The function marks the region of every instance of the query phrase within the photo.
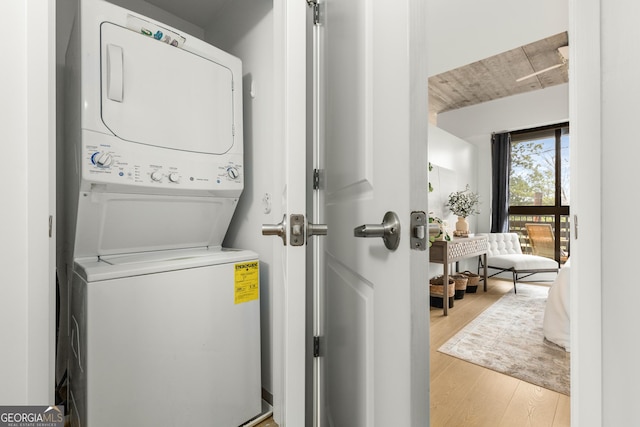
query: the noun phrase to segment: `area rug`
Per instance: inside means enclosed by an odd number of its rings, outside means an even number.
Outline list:
[[[438,351],[458,358],[508,375],[533,384],[568,395],[570,391],[570,354],[560,347],[544,339],[542,327],[546,300],[549,288],[544,286],[517,284],[517,294],[509,292],[482,313],[443,345]]]

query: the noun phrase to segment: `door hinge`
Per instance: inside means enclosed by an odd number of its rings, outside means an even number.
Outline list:
[[[314,25],[319,25],[320,23],[320,8],[318,0],[307,0],[307,5],[313,9],[313,19]]]
[[[53,237],[52,236],[53,221],[53,217],[51,214],[49,217],[48,226],[48,230],[49,238]]]
[[[319,357],[320,355],[320,337],[318,336],[314,336],[313,339],[313,357]]]
[[[313,188],[314,190],[318,190],[320,187],[320,170],[318,169],[314,169],[313,174]]]

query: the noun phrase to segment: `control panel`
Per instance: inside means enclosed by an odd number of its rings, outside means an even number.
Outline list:
[[[84,144],[82,148],[82,160],[83,178],[91,182],[180,189],[192,190],[243,189],[243,173],[242,154],[231,153],[220,155],[197,153],[166,149],[124,141],[114,138],[104,137],[100,134],[95,134],[92,142]]]

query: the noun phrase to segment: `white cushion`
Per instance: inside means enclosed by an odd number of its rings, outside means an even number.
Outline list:
[[[505,269],[510,269],[512,268],[517,271],[549,269],[558,269],[558,264],[555,260],[548,258],[535,255],[521,254],[503,254],[505,255],[487,256],[487,265],[493,267]]]
[[[488,240],[488,245],[487,258],[498,255],[513,254],[522,254],[519,238],[516,233],[485,233],[479,235],[486,236]]]
[[[488,266],[504,269],[514,269],[515,271],[536,270],[548,269],[549,270],[558,269],[558,263],[552,259],[535,255],[523,254],[521,248],[518,233],[483,233],[482,236],[486,236],[488,240],[487,261]]]

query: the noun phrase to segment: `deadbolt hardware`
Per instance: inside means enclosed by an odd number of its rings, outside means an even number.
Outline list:
[[[427,243],[427,227],[428,223],[426,214],[422,211],[415,211],[411,213],[411,234],[410,241],[411,249],[418,250],[426,250]]]
[[[367,238],[372,237],[381,237],[383,240],[386,247],[390,250],[395,250],[399,247],[401,228],[399,219],[396,213],[390,211],[385,213],[382,224],[366,224],[354,228],[354,236]]]
[[[286,222],[287,224],[286,213],[282,220],[279,224],[262,224],[262,235],[267,236],[273,235],[281,237],[285,246],[287,245],[286,230]]]

